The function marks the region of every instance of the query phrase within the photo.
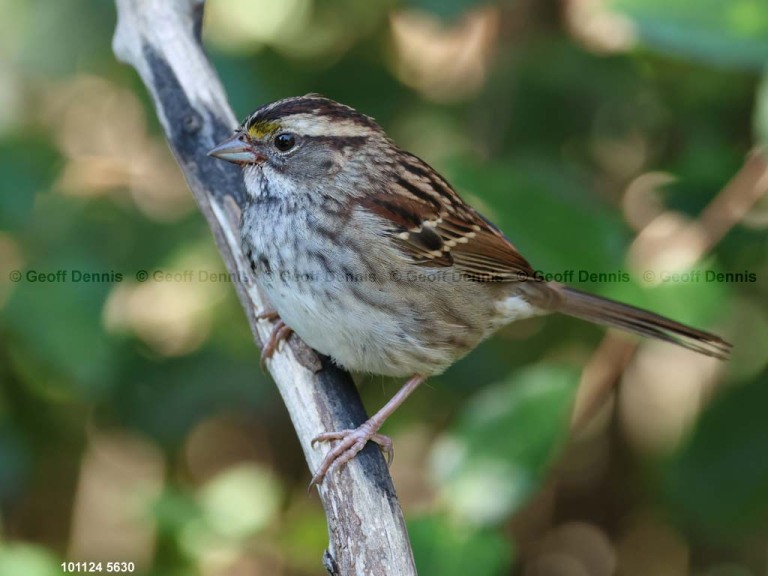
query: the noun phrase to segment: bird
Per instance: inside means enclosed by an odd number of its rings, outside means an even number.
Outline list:
[[[500,328],[516,321],[554,312],[678,345],[713,358],[728,359],[732,345],[718,336],[648,311],[543,279],[499,228],[464,201],[445,178],[419,157],[400,148],[372,118],[344,104],[314,93],[264,104],[246,118],[233,134],[208,152],[211,157],[241,166],[247,195],[240,222],[241,245],[258,285],[270,306],[258,316],[276,321],[272,335],[264,348],[263,358],[270,358],[280,341],[294,333],[318,352],[350,371],[408,378],[403,386],[380,410],[355,429],[320,432],[311,442],[333,444],[312,478],[310,486],[318,485],[330,470],[350,462],[370,440],[378,444],[391,462],[392,440],[378,432],[387,418],[428,378],[440,374]]]

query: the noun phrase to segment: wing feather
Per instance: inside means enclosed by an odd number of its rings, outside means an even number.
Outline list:
[[[386,221],[388,225],[386,232],[406,257],[414,264],[432,267],[454,267],[476,281],[520,281],[533,276],[533,269],[501,231],[464,202],[447,182],[416,156],[408,155],[399,173],[393,174],[390,184],[379,191],[365,196],[358,200],[361,207]]]

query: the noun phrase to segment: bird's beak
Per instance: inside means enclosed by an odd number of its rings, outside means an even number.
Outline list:
[[[262,162],[266,159],[264,155],[258,152],[253,144],[247,141],[244,134],[237,132],[232,136],[217,145],[206,153],[210,156],[237,164],[257,164]]]

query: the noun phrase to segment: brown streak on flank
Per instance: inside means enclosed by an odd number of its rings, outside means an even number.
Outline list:
[[[338,242],[340,231],[327,228],[323,226],[319,225],[314,225],[313,229],[316,233],[328,240],[334,243]]]
[[[353,283],[349,283],[349,287],[355,297],[373,309],[382,310],[391,314],[397,314],[399,312],[395,306],[379,299],[375,299],[370,296],[375,292],[367,290],[361,290],[357,284]]]

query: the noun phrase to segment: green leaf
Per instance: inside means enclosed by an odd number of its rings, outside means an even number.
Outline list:
[[[765,424],[765,408],[768,404],[768,375],[765,374],[754,382],[734,388],[713,404],[703,416],[689,441],[666,466],[664,477],[664,494],[670,508],[683,524],[716,542],[733,541],[758,531],[765,533],[768,520],[768,460],[764,457],[768,444],[768,428]]]
[[[641,40],[654,50],[702,60],[714,64],[737,66],[762,67],[768,62],[768,4],[763,0],[701,0],[694,2],[687,0],[613,0],[612,7],[629,18],[635,27]]]
[[[452,512],[469,524],[478,525],[492,524],[503,520],[519,508],[537,487],[554,453],[565,437],[573,398],[579,379],[578,370],[552,365],[541,365],[518,372],[507,380],[484,390],[467,406],[450,438],[440,443],[436,449],[435,460],[444,498]]]
[[[426,575],[461,576],[468,574],[479,576],[495,576],[509,573],[513,554],[510,543],[494,530],[473,530],[464,524],[454,522],[443,516],[436,515],[408,521],[408,531],[414,551],[414,556],[418,573]]]

